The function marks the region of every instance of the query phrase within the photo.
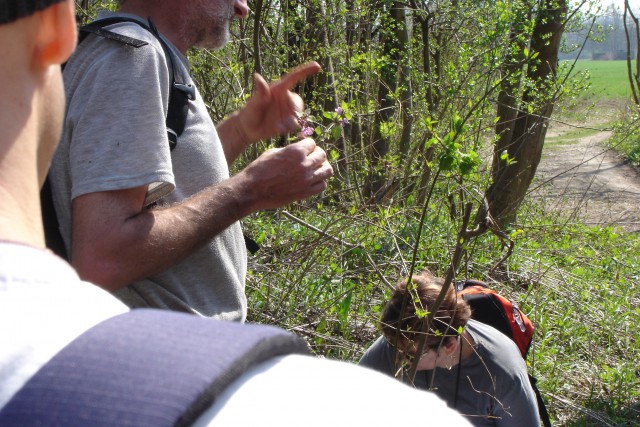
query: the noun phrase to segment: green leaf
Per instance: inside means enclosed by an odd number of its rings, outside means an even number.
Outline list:
[[[453,152],[449,151],[446,151],[440,155],[439,158],[439,166],[441,170],[446,171],[451,171],[454,167],[456,163],[456,158]]]

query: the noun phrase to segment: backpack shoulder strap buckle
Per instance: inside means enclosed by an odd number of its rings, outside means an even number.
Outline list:
[[[174,88],[186,94],[188,99],[191,100],[195,100],[196,98],[196,94],[194,85],[175,82],[174,81],[173,86]]]

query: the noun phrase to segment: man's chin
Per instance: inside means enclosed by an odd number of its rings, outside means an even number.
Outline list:
[[[215,50],[224,47],[230,40],[231,36],[228,29],[223,33],[219,33],[213,34],[213,36],[208,39],[202,40],[195,45],[196,47]]]

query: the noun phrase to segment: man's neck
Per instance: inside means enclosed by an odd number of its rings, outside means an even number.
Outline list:
[[[29,160],[37,157],[36,150],[28,143],[35,138],[26,134],[15,138],[20,142],[10,145],[0,158],[0,239],[21,242],[38,247],[44,247],[44,235],[39,194],[40,190],[38,172],[35,160]]]
[[[24,243],[36,247],[45,248],[44,234],[39,205],[39,203],[32,203],[29,207],[15,203],[5,192],[0,191],[0,240],[4,240]]]

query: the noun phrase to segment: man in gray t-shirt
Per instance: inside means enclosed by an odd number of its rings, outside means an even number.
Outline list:
[[[252,143],[297,129],[297,115],[302,109],[302,100],[290,90],[296,83],[320,70],[316,62],[303,65],[270,86],[257,74],[255,92],[245,107],[217,126],[212,123],[199,92],[190,104],[185,129],[175,149],[170,152],[165,123],[168,105],[169,73],[164,51],[156,37],[135,23],[118,23],[106,29],[148,43],[137,49],[91,34],[79,46],[64,70],[67,110],[62,139],[51,166],[51,183],[62,234],[72,263],[82,278],[110,290],[131,307],[155,307],[190,312],[208,317],[243,321],[247,314],[245,293],[246,255],[239,220],[256,210],[276,208],[323,191],[332,172],[324,151],[308,138],[280,149],[269,150],[232,178],[227,167]],[[179,77],[191,85],[185,51],[194,46],[216,48],[226,44],[230,22],[235,17],[244,18],[248,12],[246,0],[216,0],[212,2],[177,2],[169,0],[126,0],[117,14],[139,19],[150,17],[175,55]]]
[[[465,329],[474,341],[473,352],[462,364],[458,364],[448,369],[438,367],[428,370],[419,370],[414,380],[414,386],[419,389],[432,390],[435,394],[468,418],[475,427],[487,426],[512,427],[539,427],[540,423],[535,395],[530,385],[525,362],[514,343],[506,336],[492,327],[470,319]],[[393,376],[396,352],[393,346],[383,337],[379,337],[365,353],[359,361],[359,365]]]

